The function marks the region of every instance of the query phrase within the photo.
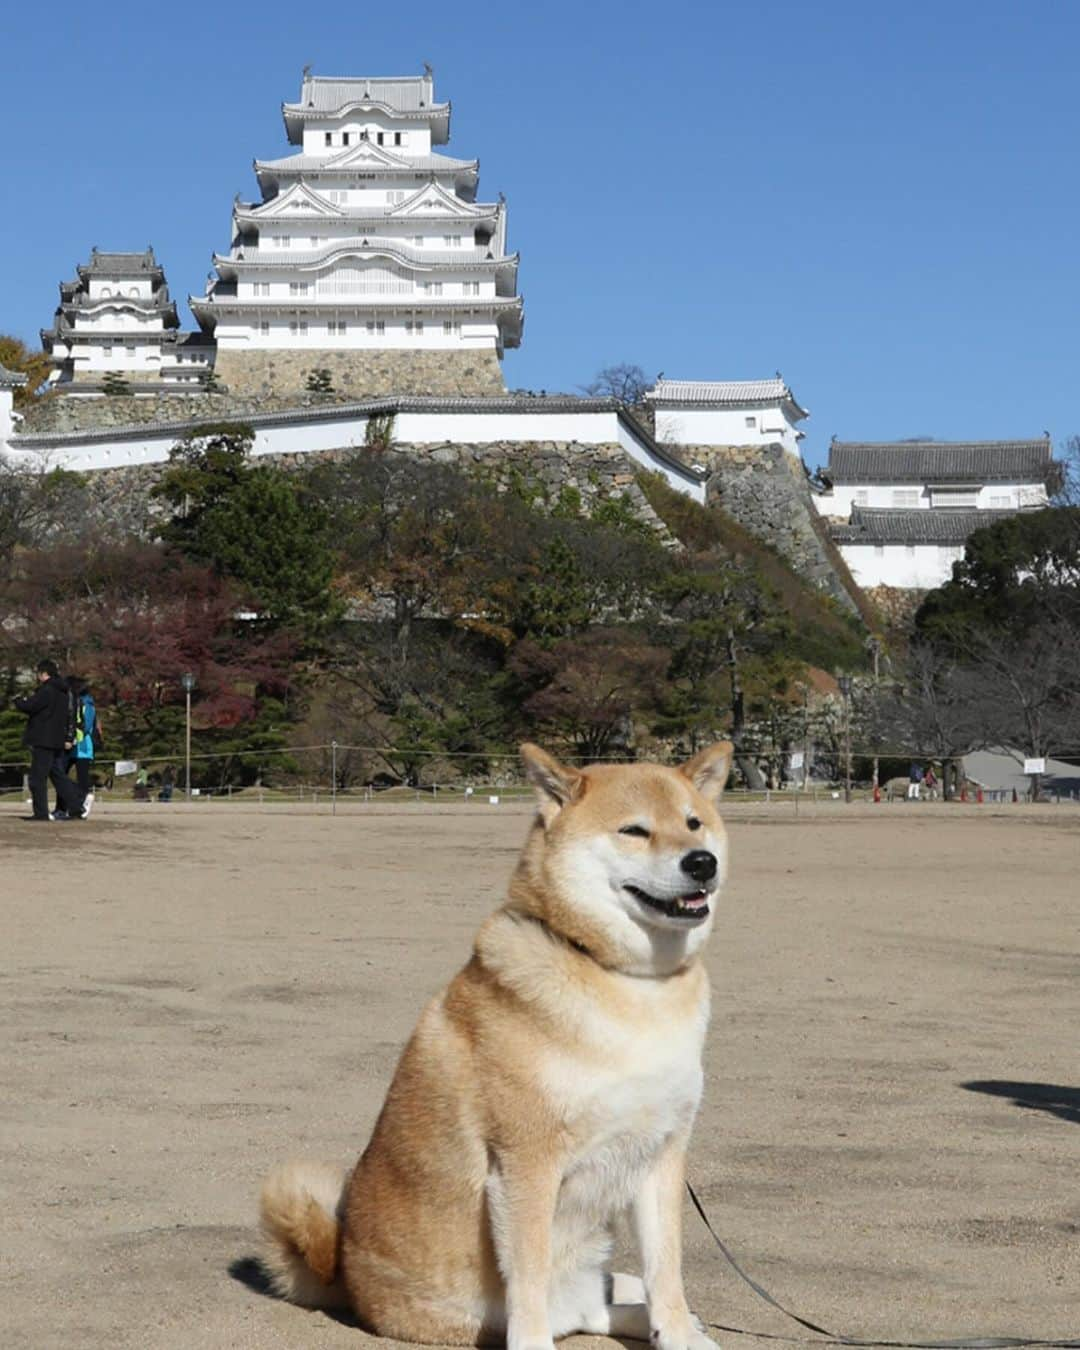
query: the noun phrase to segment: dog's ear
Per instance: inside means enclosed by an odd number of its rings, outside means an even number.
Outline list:
[[[580,795],[584,785],[583,775],[575,769],[561,764],[541,748],[531,743],[525,743],[519,748],[528,778],[536,791],[541,813],[546,823],[560,810]]]
[[[729,742],[720,742],[704,749],[680,767],[679,772],[689,779],[695,788],[715,804],[719,802],[729,775],[733,754],[733,745]]]

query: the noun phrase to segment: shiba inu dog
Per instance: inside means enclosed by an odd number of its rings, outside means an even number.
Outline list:
[[[716,807],[728,775],[733,747],[725,743],[706,749],[678,770],[654,765],[567,767],[533,745],[521,749],[539,809],[503,906],[480,927],[470,962],[425,1009],[399,1063],[370,1142],[351,1174],[314,1164],[288,1163],[265,1179],[261,1204],[269,1268],[280,1294],[309,1306],[348,1308],[376,1334],[413,1342],[470,1345],[507,1344],[510,1350],[550,1350],[554,1338],[581,1331],[650,1340],[661,1350],[714,1350],[686,1303],[681,1274],[681,1216],[685,1152],[702,1091],[701,1058],[709,1007],[709,984],[700,958],[726,871],[726,842]],[[643,1262],[642,1278],[607,1273],[613,1221],[625,1211],[631,1215]]]

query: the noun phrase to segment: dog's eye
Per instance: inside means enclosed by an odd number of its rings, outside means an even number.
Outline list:
[[[643,838],[649,838],[649,831],[643,826],[634,824],[621,827],[619,831],[620,834]]]
[[[702,826],[702,822],[696,817],[692,816],[688,818],[686,823],[689,830],[694,831],[699,830]]]

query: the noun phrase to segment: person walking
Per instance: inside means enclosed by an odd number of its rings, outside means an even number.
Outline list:
[[[38,688],[30,695],[15,699],[14,706],[29,718],[22,741],[31,750],[31,764],[29,776],[33,813],[29,820],[49,822],[48,784],[51,779],[57,792],[57,819],[78,819],[83,817],[82,795],[66,774],[66,753],[74,743],[74,710],[66,682],[61,679],[56,663],[47,658],[40,661],[36,669]]]
[[[924,777],[922,765],[917,762],[912,762],[909,771],[909,782],[907,795],[909,800],[919,800],[920,794],[920,788]]]
[[[101,744],[100,724],[92,691],[88,682],[69,676],[69,684],[74,702],[74,745],[67,755],[66,772],[74,765],[76,772],[76,780],[83,799],[83,818],[89,815],[94,803],[94,795],[91,773],[96,750]]]

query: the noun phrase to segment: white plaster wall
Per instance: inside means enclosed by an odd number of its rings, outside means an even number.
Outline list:
[[[104,279],[90,278],[88,285],[89,298],[94,300],[119,296],[126,298],[150,299],[152,295],[152,282],[147,278],[112,278]]]
[[[133,343],[134,351],[129,353],[126,344],[122,341],[111,344],[111,351],[107,354],[103,345],[99,342],[78,343],[74,350],[75,367],[80,371],[94,371],[122,373],[157,370],[161,361],[161,349],[159,344],[143,343]]]
[[[903,509],[930,509],[933,505],[931,491],[923,485],[914,483],[909,485],[836,485],[831,492],[815,497],[815,502],[821,514],[848,519],[853,505],[860,505],[872,508]],[[974,509],[1008,509],[1046,504],[1048,498],[1043,484],[1014,483],[994,483],[981,486],[978,492]],[[897,496],[906,488],[908,492],[918,491],[918,498]]]
[[[413,157],[427,155],[431,153],[431,133],[428,124],[401,121],[378,111],[356,110],[339,119],[322,119],[304,124],[302,149],[304,154],[323,157],[340,154],[343,149],[351,149],[361,144],[360,133],[366,130],[372,144],[377,146],[377,133],[382,131],[386,137],[383,147],[393,153]],[[393,135],[396,131],[402,134],[402,146],[393,145]],[[326,132],[331,134],[332,146],[325,145]],[[345,132],[349,133],[348,146],[344,144],[342,137]]]
[[[403,412],[395,418],[394,437],[402,443],[434,443],[467,444],[503,441],[558,441],[585,444],[621,444],[632,458],[648,470],[659,471],[674,488],[703,502],[704,485],[655,457],[612,412],[431,412]],[[15,447],[16,453],[30,463],[45,460],[53,467],[86,470],[166,461],[177,435],[163,428],[149,427],[129,437],[114,436],[80,443],[74,439],[49,445]],[[252,454],[295,453],[364,445],[368,416],[345,413],[319,421],[268,423],[258,426]]]
[[[9,437],[18,427],[13,408],[13,397],[14,391],[10,388],[0,387],[0,451],[5,450]]]
[[[943,547],[935,544],[887,544],[883,546],[840,544],[839,549],[855,580],[862,587],[888,586],[904,589],[934,589],[951,578],[953,563],[963,557],[963,545]]]
[[[780,443],[793,455],[800,455],[795,425],[787,417],[779,405],[767,407],[655,409],[657,439],[664,443],[714,445],[746,445]],[[747,425],[748,419],[753,419],[753,426]]]
[[[289,319],[268,315],[269,331],[262,333],[257,317],[250,320],[237,316],[220,319],[215,331],[219,350],[315,350],[333,347],[345,350],[400,350],[457,349],[464,345],[475,348],[496,347],[498,343],[498,325],[493,319],[457,314],[445,314],[436,309],[437,301],[431,301],[431,315],[425,314],[423,335],[406,331],[404,318],[386,318],[384,332],[368,334],[365,315],[355,317],[344,307],[335,307],[328,313],[309,312],[307,335],[291,332]],[[328,331],[329,314],[344,318],[347,332],[331,336]],[[461,322],[461,332],[443,333],[444,318]],[[377,307],[377,298],[372,298],[370,304]]]

